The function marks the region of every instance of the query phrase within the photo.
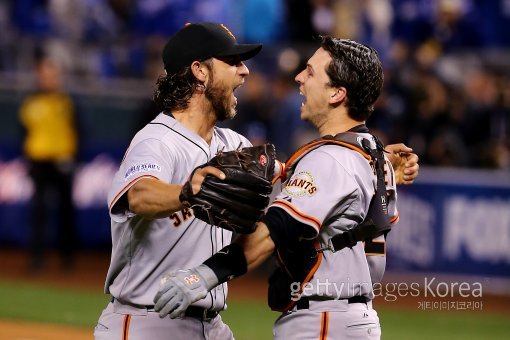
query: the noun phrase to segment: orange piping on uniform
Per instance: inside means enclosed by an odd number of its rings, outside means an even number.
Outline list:
[[[283,181],[283,177],[285,168],[285,165],[278,160],[275,161],[279,164],[280,170],[279,174],[272,179],[272,185],[274,185],[279,178],[282,178],[282,182]]]
[[[391,219],[390,218],[390,223],[392,224],[396,222],[399,218],[399,216],[398,211],[395,216]]]
[[[286,167],[288,167],[297,159],[304,153],[308,151],[311,148],[317,145],[324,144],[336,144],[341,145],[356,151],[363,155],[367,160],[371,160],[371,157],[365,152],[363,150],[352,145],[344,142],[333,140],[318,140],[320,141],[313,142],[305,146],[299,150],[292,156],[290,158],[286,163]]]
[[[144,175],[134,179],[125,186],[114,198],[111,203],[109,207],[109,211],[110,210],[119,198],[119,197],[123,195],[127,189],[133,185],[133,183],[143,178],[153,178],[159,180],[157,177],[149,175]]]
[[[309,221],[315,225],[317,230],[320,230],[321,226],[321,224],[319,220],[311,216],[309,216],[301,212],[291,205],[285,201],[280,200],[276,200],[272,205],[280,205],[289,209],[295,214],[299,216],[299,217],[308,221]]]
[[[325,340],[327,339],[329,320],[329,312],[322,312],[321,315],[321,323],[320,340]]]
[[[129,328],[131,319],[131,315],[129,314],[125,314],[127,315],[124,315],[123,327],[122,336],[122,340],[128,340],[129,336]]]

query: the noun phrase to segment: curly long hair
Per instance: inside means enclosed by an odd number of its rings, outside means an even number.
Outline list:
[[[374,110],[374,104],[381,93],[384,80],[382,66],[377,53],[374,48],[346,39],[339,39],[326,36],[321,36],[321,47],[328,51],[333,61],[327,66],[326,71],[330,79],[329,85],[333,87],[344,87],[347,91],[347,103],[348,113],[351,118],[357,121],[366,121]]]
[[[156,83],[156,88],[153,95],[153,100],[160,109],[168,112],[186,109],[192,96],[199,86],[203,85],[193,74],[189,65],[174,74],[168,75],[166,74],[159,77]],[[207,68],[211,69],[212,65],[210,60],[201,61]]]

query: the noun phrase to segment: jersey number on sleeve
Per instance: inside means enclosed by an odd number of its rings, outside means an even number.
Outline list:
[[[170,217],[174,222],[175,223],[173,223],[175,227],[179,227],[182,223],[182,222],[187,220],[192,216],[193,216],[192,210],[187,208],[182,209],[182,210],[172,214]]]

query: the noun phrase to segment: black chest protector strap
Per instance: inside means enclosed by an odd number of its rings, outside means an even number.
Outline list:
[[[341,234],[333,236],[329,241],[328,248],[334,252],[342,249],[346,247],[353,247],[357,242],[364,241],[368,239],[372,239],[381,235],[385,235],[392,229],[388,212],[387,199],[387,194],[385,180],[384,167],[385,161],[383,152],[383,147],[380,141],[376,137],[376,148],[372,149],[369,142],[365,139],[362,140],[363,147],[371,155],[376,171],[377,181],[375,194],[372,199],[366,216],[363,222],[359,225]]]

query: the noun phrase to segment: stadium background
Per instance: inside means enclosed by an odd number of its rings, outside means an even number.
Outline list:
[[[422,168],[416,184],[399,190],[401,221],[388,240],[388,272],[375,306],[380,312],[384,338],[504,338],[503,322],[510,311],[510,85],[510,0],[337,0],[239,0],[94,0],[72,1],[44,0],[1,0],[0,5],[0,313],[0,339],[57,339],[60,331],[63,339],[90,339],[94,323],[108,298],[100,293],[109,260],[110,233],[105,198],[112,177],[132,135],[156,113],[150,101],[156,77],[161,73],[160,51],[167,38],[187,21],[216,21],[225,23],[241,41],[265,43],[260,55],[247,63],[252,73],[238,93],[238,116],[226,125],[248,136],[255,145],[267,140],[276,143],[281,160],[315,134],[299,120],[298,110],[301,100],[292,77],[315,48],[314,37],[321,33],[351,38],[377,47],[385,67],[385,90],[368,125],[386,142],[404,141],[420,155]],[[64,66],[66,86],[76,100],[81,135],[78,172],[75,180],[73,198],[78,209],[77,222],[80,254],[74,272],[61,273],[53,255],[45,272],[34,275],[26,271],[29,224],[28,204],[33,190],[21,153],[22,131],[18,122],[18,109],[23,98],[34,90],[34,64],[37,53],[45,52]],[[233,282],[230,310],[224,315],[240,339],[270,339],[270,325],[277,315],[264,308],[266,267],[247,278]],[[55,229],[50,225],[46,243],[55,245]],[[421,293],[398,291],[399,287],[419,287]],[[458,289],[461,284],[466,288],[462,297]]]

